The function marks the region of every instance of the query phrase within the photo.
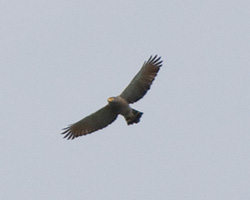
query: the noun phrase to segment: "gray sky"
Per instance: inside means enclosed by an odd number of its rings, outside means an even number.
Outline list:
[[[250,33],[250,2],[245,0],[175,1],[77,1],[13,1],[1,0],[0,5],[0,66],[1,116],[0,165],[0,199],[72,199],[77,200],[84,199],[159,200],[250,199]],[[110,126],[98,132],[69,141],[62,138],[61,129],[104,106],[109,96],[119,95],[151,54],[161,55],[164,63],[151,89],[143,99],[132,106],[144,114],[139,124],[128,127],[121,116]]]

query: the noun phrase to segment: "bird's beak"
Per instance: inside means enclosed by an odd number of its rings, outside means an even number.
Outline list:
[[[115,98],[112,97],[108,98],[108,102],[112,102],[114,99]]]

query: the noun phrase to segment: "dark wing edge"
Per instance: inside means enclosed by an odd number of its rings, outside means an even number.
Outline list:
[[[73,139],[80,136],[89,134],[93,132],[101,129],[104,128],[113,122],[117,118],[117,114],[113,109],[113,108],[108,105],[105,106],[94,113],[73,124],[72,124],[67,127],[63,129],[65,131],[61,133],[66,136],[63,137],[65,138],[70,139]]]
[[[140,70],[121,94],[120,96],[127,100],[129,104],[130,103],[133,103],[137,101],[143,97],[147,92],[150,88],[159,70],[162,65],[163,60],[162,62],[161,58],[156,55],[154,57],[152,56],[151,55],[147,62],[146,60]]]

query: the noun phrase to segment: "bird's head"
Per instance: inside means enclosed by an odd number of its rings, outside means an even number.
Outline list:
[[[109,102],[107,103],[111,103],[115,101],[115,97],[109,97],[107,101]]]

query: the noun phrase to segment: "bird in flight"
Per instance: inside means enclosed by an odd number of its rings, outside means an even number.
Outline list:
[[[155,78],[162,64],[161,58],[156,55],[154,57],[152,56],[146,61],[144,63],[139,72],[135,76],[129,84],[119,96],[113,97],[108,98],[108,104],[102,108],[92,114],[69,126],[63,129],[64,138],[71,139],[84,135],[86,135],[103,128],[107,126],[116,120],[117,116],[120,114],[124,117],[128,125],[139,122],[141,117],[143,113],[132,108],[129,105],[139,100],[146,94]]]

